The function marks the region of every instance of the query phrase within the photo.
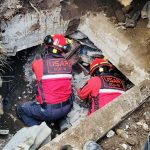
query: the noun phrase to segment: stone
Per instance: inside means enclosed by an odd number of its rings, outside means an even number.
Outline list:
[[[145,111],[143,115],[145,120],[148,121],[150,120],[150,112],[148,110],[146,113]]]
[[[106,136],[109,138],[113,137],[115,134],[116,133],[112,130],[110,130],[107,134]]]
[[[137,125],[142,127],[145,131],[149,131],[149,128],[145,121],[146,120],[139,120],[141,121],[137,122]]]
[[[124,14],[122,10],[118,9],[115,11],[115,15],[118,21],[121,22],[125,22],[125,18],[126,19]]]
[[[136,139],[129,137],[127,133],[123,130],[121,129],[117,129],[116,132],[120,137],[124,138],[125,141],[130,145],[136,145],[137,142]]]
[[[117,135],[119,135],[121,137],[126,139],[127,137],[128,139],[128,136],[126,132],[122,129],[117,129],[116,131]]]
[[[122,147],[126,150],[131,150],[131,147],[129,145],[125,144],[121,144],[121,148]]]

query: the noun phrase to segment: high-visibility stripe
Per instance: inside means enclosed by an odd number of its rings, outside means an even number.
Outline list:
[[[42,79],[47,79],[60,78],[72,78],[72,75],[70,74],[54,74],[52,75],[44,75],[43,74]]]
[[[101,89],[100,88],[99,93],[126,93],[124,91],[113,89]]]

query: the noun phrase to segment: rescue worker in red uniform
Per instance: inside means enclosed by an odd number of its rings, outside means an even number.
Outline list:
[[[71,85],[72,69],[71,65],[62,55],[62,53],[64,53],[68,51],[69,47],[69,39],[65,38],[62,34],[57,34],[53,35],[49,35],[45,37],[44,42],[46,54],[44,56],[34,60],[32,63],[32,69],[35,74],[36,78],[36,90],[37,88],[36,97],[36,102],[27,102],[21,105],[17,106],[17,114],[22,121],[28,126],[38,125],[42,122],[44,121],[53,122],[58,120],[64,117],[68,114],[71,109],[73,102],[72,89]]]
[[[88,99],[92,101],[92,104],[88,114],[90,114],[101,108],[107,104],[112,101],[117,97],[121,95],[126,89],[123,82],[120,78],[116,77],[110,73],[110,71],[112,68],[112,66],[107,60],[99,58],[94,59],[90,65],[90,74],[92,77],[93,78],[89,79],[85,85],[77,91],[78,95],[82,100],[86,100]]]

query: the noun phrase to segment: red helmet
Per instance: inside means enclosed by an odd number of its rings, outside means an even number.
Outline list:
[[[102,66],[106,66],[110,68],[111,70],[112,66],[106,59],[98,58],[96,58],[91,62],[90,67],[90,75],[92,75],[95,70],[99,67]]]
[[[66,38],[61,34],[56,34],[52,35],[47,35],[44,40],[44,43],[48,46],[50,46],[62,52],[63,50],[63,52],[67,51],[70,47],[70,43],[69,43],[67,38]]]

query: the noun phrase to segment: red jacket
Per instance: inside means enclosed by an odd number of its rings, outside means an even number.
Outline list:
[[[76,92],[78,92],[78,96],[83,100],[89,99],[92,100],[92,104],[91,108],[89,112],[89,114],[95,111],[95,102],[93,98],[96,98],[97,96],[98,103],[97,101],[98,108],[101,108],[110,102],[123,93],[124,93],[125,89],[123,82],[118,78],[110,75],[104,75],[99,77],[97,76],[90,78],[83,88],[80,89]]]
[[[42,93],[41,88],[40,88],[38,83],[41,81],[43,91],[44,95],[45,101],[47,104],[55,104],[66,101],[70,96],[72,92],[71,85],[71,73],[72,69],[70,64],[63,58],[47,58],[44,60],[42,59],[34,60],[32,64],[32,69],[35,74],[37,82],[38,89],[38,93],[36,96],[37,101],[41,104],[42,104]]]

